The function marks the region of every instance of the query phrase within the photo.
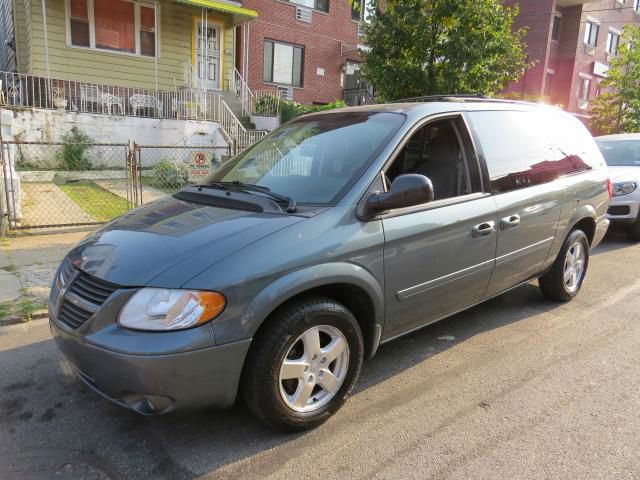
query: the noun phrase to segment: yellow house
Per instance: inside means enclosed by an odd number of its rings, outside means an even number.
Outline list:
[[[257,12],[245,8],[238,2],[226,0],[0,0],[0,12],[12,12],[14,39],[3,43],[0,47],[13,52],[0,52],[0,59],[11,59],[12,67],[0,65],[0,69],[11,69],[23,74],[52,79],[153,90],[171,91],[195,81],[199,86],[212,91],[229,89],[234,77],[237,26],[257,18]]]

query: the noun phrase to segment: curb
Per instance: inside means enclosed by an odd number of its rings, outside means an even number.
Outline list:
[[[16,316],[0,318],[0,326],[7,326],[11,325],[28,323],[33,320],[37,320],[41,319],[48,318],[48,311],[45,309],[39,310],[33,313],[29,316]]]

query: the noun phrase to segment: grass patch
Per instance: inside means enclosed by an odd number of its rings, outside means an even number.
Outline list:
[[[72,200],[77,204],[97,221],[106,222],[127,212],[128,210],[127,200],[101,187],[90,181],[84,182],[74,182],[59,184],[58,187]]]
[[[0,319],[4,318],[9,317],[13,310],[13,303],[11,302],[2,302],[4,303],[0,303]]]
[[[142,185],[147,186],[155,189],[167,194],[171,195],[181,190],[182,186],[175,184],[160,182],[152,177],[147,177],[143,176],[141,180]]]
[[[0,320],[12,317],[21,317],[23,321],[27,322],[31,320],[34,313],[47,307],[44,301],[33,298],[24,298],[17,302],[6,302],[0,303]]]

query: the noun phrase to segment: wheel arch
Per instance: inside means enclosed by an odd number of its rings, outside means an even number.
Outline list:
[[[595,217],[590,216],[581,219],[575,223],[569,231],[570,232],[574,230],[579,229],[583,231],[587,237],[590,246],[592,245],[595,237],[596,227],[596,222]]]
[[[331,298],[341,303],[353,313],[361,328],[365,345],[365,358],[369,358],[376,353],[382,330],[384,315],[384,296],[382,286],[370,272],[357,265],[346,263],[330,263],[302,269],[282,277],[262,290],[245,310],[245,316],[251,316],[253,321],[245,323],[252,326],[247,333],[253,338],[259,337],[261,329],[266,327],[277,311],[292,302],[304,297],[317,296]]]

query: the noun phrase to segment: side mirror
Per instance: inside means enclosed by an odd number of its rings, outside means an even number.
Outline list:
[[[397,177],[393,182],[388,192],[381,192],[375,193],[369,196],[366,201],[367,210],[374,212],[379,212],[392,209],[404,208],[431,202],[434,198],[434,192],[432,183],[430,179],[423,175],[417,174],[405,174]]]

